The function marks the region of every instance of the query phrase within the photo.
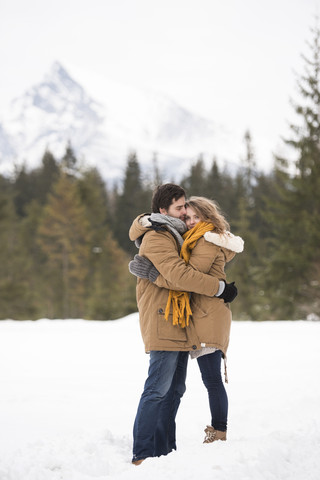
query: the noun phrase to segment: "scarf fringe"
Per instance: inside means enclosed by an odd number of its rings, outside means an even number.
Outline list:
[[[192,313],[189,301],[189,294],[186,292],[178,292],[170,290],[167,304],[165,312],[165,319],[168,320],[170,314],[171,306],[172,304],[172,311],[173,319],[172,321],[173,325],[177,325],[183,328],[189,326],[189,320],[192,314]]]

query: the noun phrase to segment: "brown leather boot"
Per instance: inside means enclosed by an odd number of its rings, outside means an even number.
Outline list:
[[[211,443],[218,440],[226,441],[226,431],[222,431],[216,430],[211,426],[207,426],[205,430],[204,431],[206,435],[203,443]]]
[[[145,459],[140,459],[138,460],[131,461],[133,462],[131,463],[137,466],[141,464]]]

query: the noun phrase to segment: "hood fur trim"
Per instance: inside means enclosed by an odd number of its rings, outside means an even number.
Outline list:
[[[146,214],[139,219],[139,224],[144,227],[150,227],[152,225],[150,221],[149,222],[150,216],[150,214]]]
[[[212,232],[206,232],[204,235],[205,240],[214,244],[232,251],[238,253],[242,252],[244,248],[244,241],[240,236],[236,236],[231,233],[227,231],[223,234],[220,234]]]

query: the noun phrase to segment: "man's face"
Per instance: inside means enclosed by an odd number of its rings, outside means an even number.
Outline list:
[[[169,207],[168,210],[161,208],[160,209],[160,213],[166,215],[176,218],[178,218],[184,221],[185,220],[186,210],[185,205],[186,201],[184,195],[177,200],[173,199],[172,202]]]

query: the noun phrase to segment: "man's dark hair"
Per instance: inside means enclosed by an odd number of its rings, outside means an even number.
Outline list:
[[[186,194],[183,188],[175,184],[167,183],[168,184],[161,185],[156,188],[153,193],[152,202],[152,213],[160,213],[160,208],[168,210],[173,200],[177,201],[177,200],[186,195]]]

